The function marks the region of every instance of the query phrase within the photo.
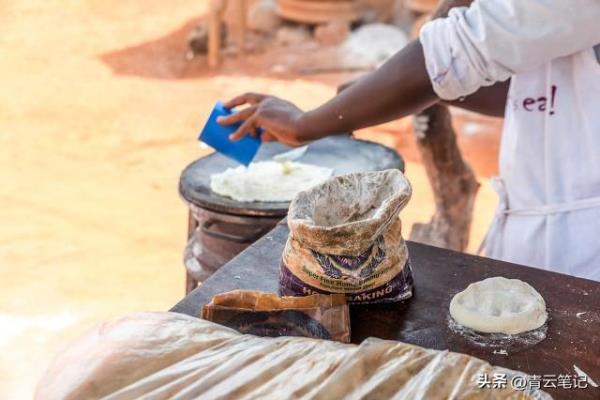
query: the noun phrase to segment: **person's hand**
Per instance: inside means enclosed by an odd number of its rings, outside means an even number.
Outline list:
[[[307,140],[303,138],[301,126],[301,118],[305,113],[293,104],[284,100],[271,96],[253,93],[246,93],[223,104],[228,108],[233,108],[244,105],[249,106],[228,116],[218,118],[217,122],[222,125],[229,125],[242,122],[242,125],[230,136],[230,140],[239,140],[247,135],[256,136],[259,128],[264,130],[261,136],[261,141],[278,141],[289,146],[299,146],[304,144]]]

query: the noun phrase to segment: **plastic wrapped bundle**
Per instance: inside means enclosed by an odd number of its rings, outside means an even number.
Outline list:
[[[204,306],[202,312],[202,318],[211,321],[233,328],[239,332],[262,336],[276,337],[283,336],[297,336],[308,337],[345,342],[350,342],[350,324],[349,309],[344,295],[316,295],[297,297],[280,297],[273,293],[244,290],[236,290],[215,295],[209,304]]]
[[[400,342],[368,339],[358,346],[325,340],[293,337],[266,338],[242,334],[211,322],[175,313],[145,313],[136,314],[103,324],[82,337],[58,356],[38,384],[35,399],[40,400],[108,399],[113,400],[136,399],[254,399],[428,399],[550,399],[544,392],[527,393],[509,388],[479,388],[477,380],[480,375],[507,374],[508,378],[519,373],[492,366],[479,359],[458,353],[430,350]]]

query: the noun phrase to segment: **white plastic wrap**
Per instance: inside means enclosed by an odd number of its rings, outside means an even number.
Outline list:
[[[109,399],[113,400],[132,399],[362,399],[508,399],[551,398],[541,391],[531,395],[508,388],[501,389],[477,388],[477,377],[481,374],[507,373],[509,377],[516,372],[490,366],[487,362],[463,354],[431,350],[399,342],[368,339],[359,346],[328,341],[295,337],[265,338],[240,334],[233,330],[207,321],[175,313],[140,313],[103,324],[86,334],[58,356],[40,381],[34,398],[39,400]]]

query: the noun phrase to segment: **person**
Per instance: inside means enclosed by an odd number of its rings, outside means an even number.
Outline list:
[[[414,40],[375,71],[362,78],[319,107],[305,112],[288,101],[263,94],[247,93],[226,102],[227,107],[248,106],[219,121],[225,125],[244,121],[230,139],[236,140],[248,134],[254,135],[259,127],[263,129],[262,140],[276,140],[287,145],[296,146],[333,134],[347,132],[385,122],[417,112],[438,102],[444,102],[490,115],[505,116],[499,160],[499,176],[491,182],[499,197],[498,210],[483,245],[485,254],[490,257],[600,281],[600,0],[474,0],[469,6],[451,8],[446,17],[427,22],[421,29],[419,39]]]

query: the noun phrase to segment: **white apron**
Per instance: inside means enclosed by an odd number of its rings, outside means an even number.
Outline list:
[[[500,154],[500,177],[491,182],[499,196],[499,204],[495,218],[482,246],[489,257],[542,268],[576,276],[600,281],[600,65],[592,48],[566,57],[558,58],[540,67],[512,77],[508,98]]]

